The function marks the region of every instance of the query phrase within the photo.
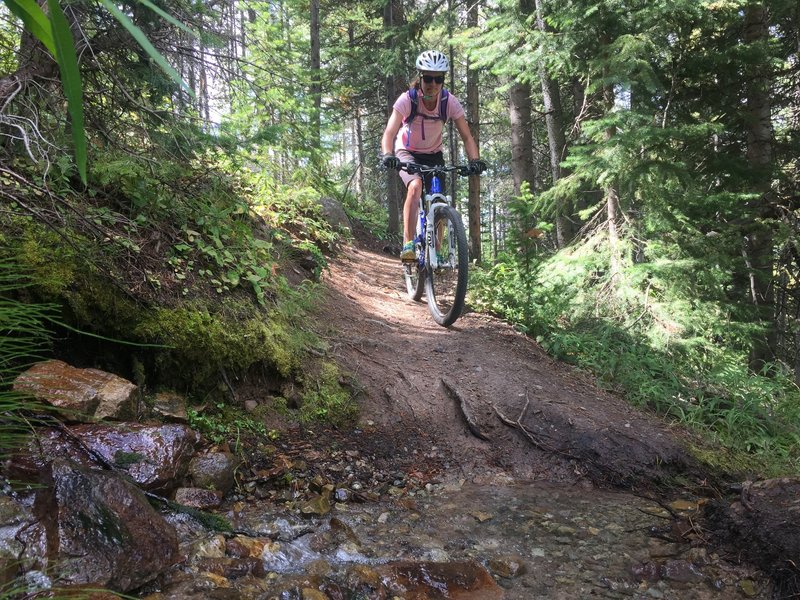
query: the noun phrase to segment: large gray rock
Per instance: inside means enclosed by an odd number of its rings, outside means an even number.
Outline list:
[[[28,449],[12,458],[7,468],[12,477],[27,481],[36,480],[40,471],[56,458],[67,458],[87,466],[103,467],[102,460],[128,474],[135,482],[148,491],[166,493],[178,487],[186,473],[200,435],[187,426],[180,424],[170,424],[151,426],[130,423],[123,425],[87,424],[75,425],[61,429],[40,429]]]
[[[118,591],[130,591],[150,581],[179,561],[178,543],[174,529],[152,508],[144,495],[136,486],[114,472],[89,469],[60,458],[43,475],[42,482],[44,487],[37,492],[34,511],[47,530],[47,557],[49,565],[63,583],[105,586]]]
[[[322,213],[328,223],[335,229],[351,232],[351,223],[341,204],[335,199],[328,197],[321,197],[319,201],[321,206]]]
[[[50,360],[36,364],[16,378],[13,384],[14,391],[32,396],[56,408],[65,419],[73,421],[82,421],[96,419],[124,420],[135,416],[138,397],[138,386],[116,375],[95,369],[78,369],[58,360]]]

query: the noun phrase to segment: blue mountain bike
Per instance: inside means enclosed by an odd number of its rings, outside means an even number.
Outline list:
[[[430,166],[413,163],[401,163],[398,168],[408,172],[421,174],[426,185],[420,207],[415,240],[416,261],[403,263],[406,286],[409,297],[418,302],[425,292],[429,309],[434,320],[439,324],[446,327],[452,325],[463,312],[468,280],[468,246],[461,215],[450,204],[451,198],[442,192],[442,182],[446,174],[453,171],[465,177],[469,174],[466,166]]]

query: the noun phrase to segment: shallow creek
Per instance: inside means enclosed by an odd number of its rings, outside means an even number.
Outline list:
[[[304,599],[349,598],[495,598],[518,599],[642,598],[687,599],[770,598],[770,585],[761,573],[733,565],[701,545],[696,529],[689,533],[676,526],[667,509],[654,502],[628,494],[537,484],[502,486],[479,486],[469,484],[442,486],[388,502],[335,504],[328,516],[308,519],[264,509],[257,503],[239,503],[228,513],[238,532],[236,537],[209,536],[198,540],[184,527],[185,547],[195,566],[150,598],[192,597],[188,585],[228,593],[212,597]],[[220,570],[213,576],[213,557],[230,561],[231,550],[257,539],[263,540],[250,555],[260,563],[243,577]],[[684,515],[683,523],[690,523],[696,503],[680,501],[670,504],[671,511]]]

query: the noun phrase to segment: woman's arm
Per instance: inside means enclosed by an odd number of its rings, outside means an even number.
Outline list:
[[[383,154],[389,154],[394,152],[394,145],[397,134],[403,122],[403,116],[395,108],[393,110],[382,137],[381,146]]]
[[[463,116],[453,120],[464,144],[466,154],[469,160],[475,160],[479,159],[479,149],[473,138],[469,128],[469,125],[465,117]]]

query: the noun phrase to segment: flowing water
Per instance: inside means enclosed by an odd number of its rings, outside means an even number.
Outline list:
[[[324,518],[304,519],[262,511],[257,503],[241,504],[230,515],[240,532],[267,540],[260,552],[264,573],[228,582],[241,598],[497,598],[516,599],[657,598],[689,600],[771,597],[769,584],[762,574],[732,564],[704,547],[701,531],[691,525],[700,504],[688,501],[673,502],[669,507],[628,494],[542,484],[487,486],[451,485],[402,497],[390,503],[338,504]],[[683,516],[677,522],[673,517],[676,512]]]

